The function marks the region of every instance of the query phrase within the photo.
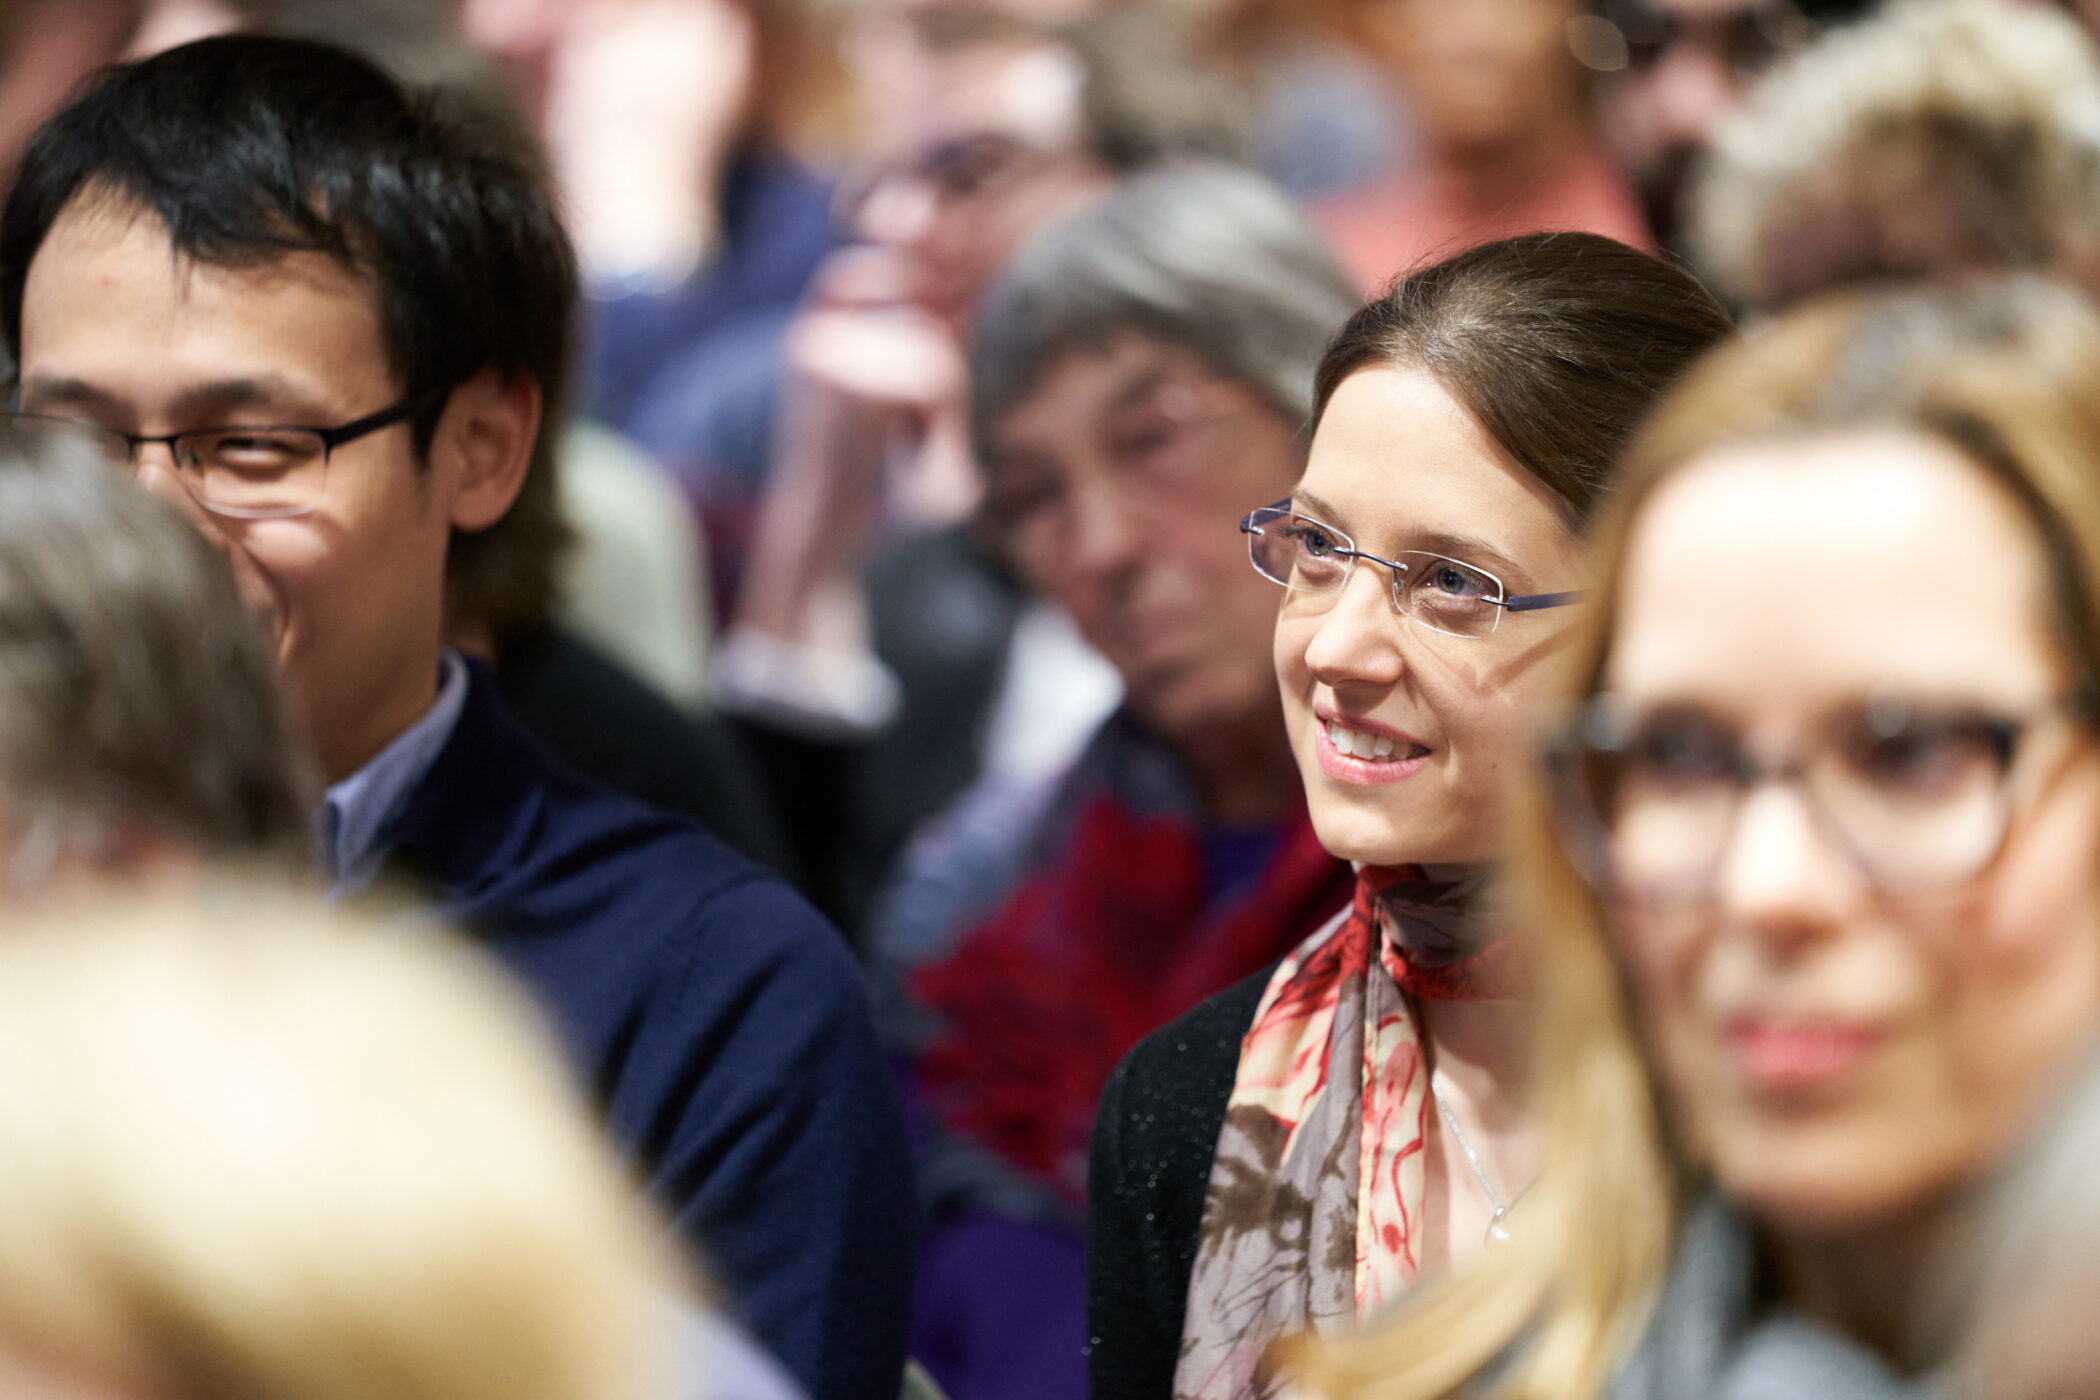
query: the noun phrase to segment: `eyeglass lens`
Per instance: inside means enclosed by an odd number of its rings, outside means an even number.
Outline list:
[[[322,497],[328,449],[319,433],[296,429],[202,431],[176,439],[175,454],[183,479],[200,503],[215,511],[239,517],[260,518],[297,514],[313,507]]]
[[[1978,872],[1996,853],[2008,821],[2007,783],[2018,723],[1971,712],[1864,707],[1835,717],[1784,776],[1793,778],[1824,834],[1836,840],[1875,886],[1892,893],[1923,892],[1960,883]],[[1677,900],[1707,893],[1718,875],[1752,789],[1780,775],[1760,769],[1745,756],[1741,739],[1724,721],[1694,709],[1676,709],[1647,716],[1612,750],[1590,750],[1581,760],[1581,786],[1606,842],[1609,877],[1614,888],[1640,899]]]
[[[1499,621],[1502,586],[1493,576],[1456,560],[1411,550],[1375,564],[1389,573],[1394,608],[1435,630],[1472,638],[1493,631]],[[1315,594],[1340,592],[1358,561],[1353,541],[1340,531],[1308,517],[1267,508],[1251,515],[1248,526],[1250,557],[1258,572],[1289,589]]]

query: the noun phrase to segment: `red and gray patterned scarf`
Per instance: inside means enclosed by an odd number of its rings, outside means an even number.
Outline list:
[[[1352,907],[1299,946],[1273,974],[1245,1038],[1205,1202],[1174,1389],[1176,1400],[1239,1400],[1272,1394],[1276,1384],[1261,1374],[1262,1355],[1275,1340],[1309,1330],[1323,1335],[1346,1329],[1404,1293],[1416,1277],[1424,1184],[1424,1152],[1433,1100],[1414,1002],[1423,999],[1473,999],[1507,979],[1508,940],[1485,938],[1473,918],[1483,872],[1436,880],[1418,869],[1364,867]]]

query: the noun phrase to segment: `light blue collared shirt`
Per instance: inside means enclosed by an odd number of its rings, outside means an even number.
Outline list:
[[[315,824],[321,862],[331,882],[330,897],[341,898],[359,893],[376,878],[392,845],[393,827],[452,734],[462,712],[468,688],[468,668],[458,653],[448,650],[441,654],[439,692],[428,710],[357,771],[328,788]]]

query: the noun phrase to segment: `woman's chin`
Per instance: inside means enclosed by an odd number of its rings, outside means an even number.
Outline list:
[[[1478,858],[1453,853],[1470,848],[1471,843],[1454,840],[1451,833],[1424,831],[1358,810],[1327,804],[1315,799],[1308,803],[1313,826],[1324,848],[1337,858],[1361,865],[1394,866],[1413,864],[1459,864]]]

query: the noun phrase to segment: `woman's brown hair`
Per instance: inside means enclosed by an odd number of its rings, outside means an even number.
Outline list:
[[[1341,382],[1361,369],[1391,365],[1419,369],[1431,375],[1477,419],[1504,451],[1556,494],[1571,525],[1582,525],[1600,496],[1616,462],[1648,409],[1700,354],[1731,331],[1728,313],[1694,277],[1672,264],[1597,234],[1558,232],[1525,235],[1482,245],[1397,280],[1385,294],[1361,307],[1340,330],[1321,362],[1315,378],[1315,426]]]
[[[1536,773],[1514,805],[1508,866],[1511,906],[1531,940],[1535,960],[1534,1075],[1546,1166],[1506,1245],[1418,1295],[1383,1328],[1299,1355],[1305,1390],[1335,1400],[1413,1400],[1465,1391],[1541,1400],[1595,1400],[1640,1339],[1663,1281],[1680,1209],[1699,1174],[1654,1092],[1601,907],[1558,841],[1543,778]],[[1609,657],[1627,547],[1656,488],[1690,463],[1726,446],[1881,428],[1947,441],[2008,490],[2034,526],[2049,581],[2048,611],[2072,669],[2088,684],[2100,674],[2093,619],[2100,614],[2100,317],[2077,295],[2034,279],[2009,278],[1948,289],[1842,296],[1808,304],[1709,358],[1660,408],[1631,451],[1592,536],[1593,603],[1570,644],[1564,714],[1594,693]]]

